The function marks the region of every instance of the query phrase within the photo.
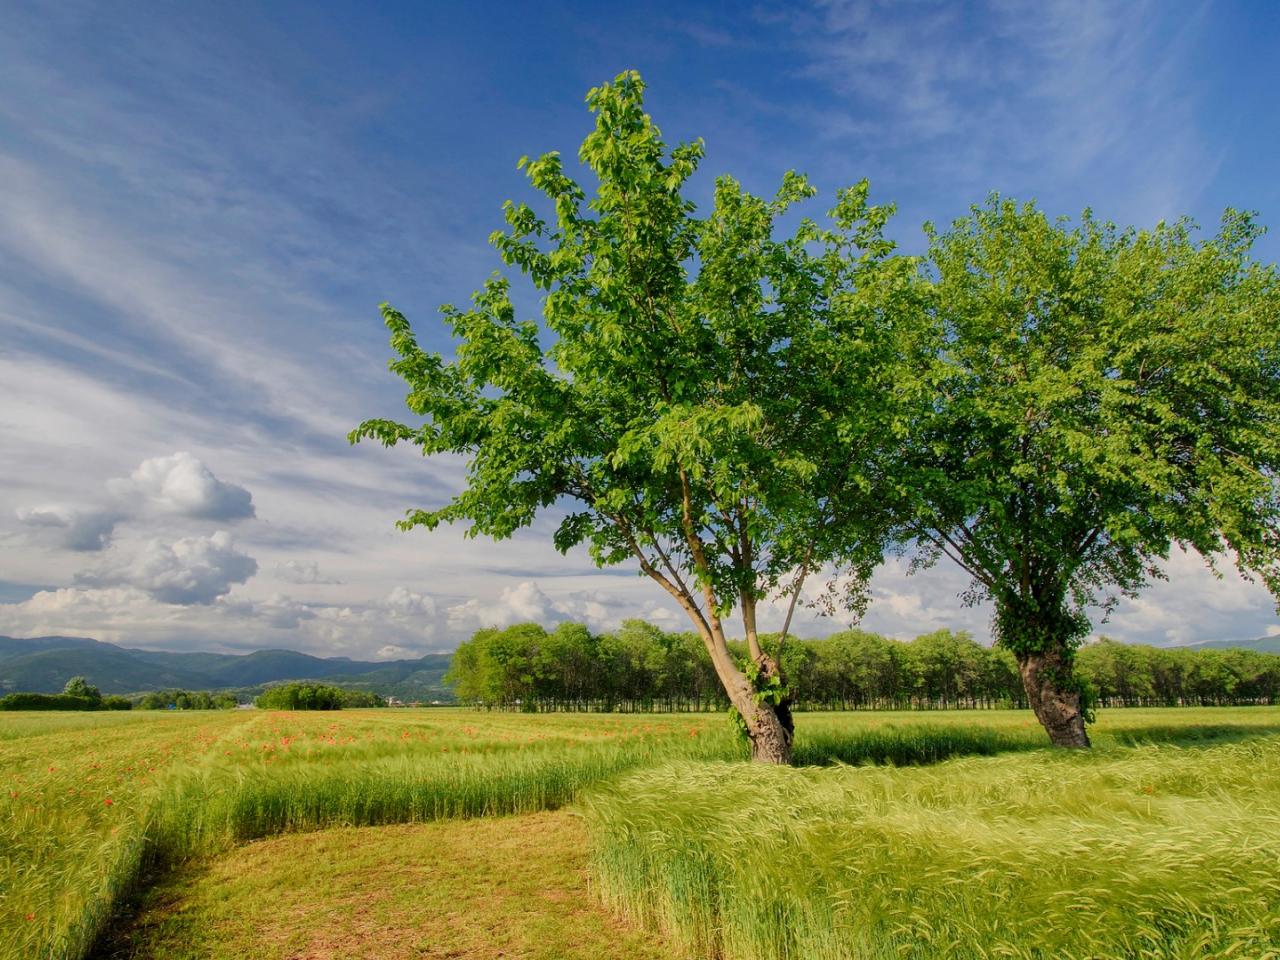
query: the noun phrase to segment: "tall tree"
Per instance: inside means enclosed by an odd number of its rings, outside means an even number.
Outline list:
[[[409,384],[408,406],[425,424],[366,421],[350,437],[418,445],[426,454],[462,454],[469,461],[466,488],[443,508],[410,511],[402,528],[465,521],[471,534],[505,538],[547,509],[565,512],[553,541],[562,552],[585,542],[598,565],[634,562],[684,609],[710,654],[717,676],[742,719],[755,759],[785,763],[791,755],[792,724],[782,671],[760,645],[756,610],[770,596],[798,597],[807,577],[835,562],[847,575],[842,600],[855,606],[865,598],[864,583],[881,556],[892,389],[892,290],[906,286],[909,268],[881,235],[889,210],[868,205],[866,183],[841,192],[826,228],[805,218],[789,238],[775,238],[776,220],[815,192],[802,177],[789,173],[771,201],[750,195],[728,176],[716,180],[712,212],[700,219],[683,191],[704,152],[701,140],[668,149],[643,107],[643,82],[626,72],[586,97],[597,122],[578,153],[597,183],[590,199],[554,152],[519,164],[555,215],[547,222],[527,203],[506,203],[506,227],[490,237],[502,258],[543,292],[542,321],[518,320],[505,277],[489,279],[469,309],[441,308],[457,342],[452,361],[421,349],[405,317],[385,304],[382,311],[397,355],[390,367]],[[750,660],[740,666],[727,647],[725,619],[737,609]]]
[[[1087,747],[1087,692],[1073,672],[1074,649],[1091,628],[1087,609],[1133,594],[1155,576],[1174,545],[1197,551],[1213,564],[1226,554],[1244,576],[1256,576],[1280,596],[1280,290],[1275,269],[1252,262],[1249,250],[1261,231],[1248,215],[1228,210],[1216,237],[1198,240],[1187,220],[1146,231],[1121,230],[1086,213],[1077,225],[1050,221],[1034,207],[994,198],[944,234],[929,229],[929,249],[918,292],[934,338],[933,360],[912,383],[924,400],[911,432],[914,467],[901,476],[925,564],[947,554],[972,576],[971,600],[993,600],[996,640],[1015,654],[1030,704],[1055,745]]]

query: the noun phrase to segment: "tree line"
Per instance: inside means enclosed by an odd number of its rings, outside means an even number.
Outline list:
[[[137,709],[150,710],[212,710],[235,709],[238,704],[237,698],[232,694],[224,692],[200,691],[191,691],[175,688],[148,692],[136,698],[134,702]]]
[[[729,703],[702,640],[693,632],[669,632],[641,620],[627,620],[617,631],[595,634],[582,624],[564,623],[549,631],[534,623],[480,630],[458,647],[446,679],[460,702],[493,709],[634,711],[723,709]],[[1012,651],[980,645],[965,631],[938,630],[904,642],[853,628],[819,639],[789,638],[778,654],[778,634],[762,635],[763,647],[778,656],[789,684],[788,699],[799,709],[931,709],[1027,707],[1026,692]],[[1280,655],[1244,649],[1160,648],[1101,640],[1080,649],[1075,665],[1099,704],[1107,707],[1271,704],[1280,702]],[[745,642],[731,641],[728,649],[745,668],[750,656]]]
[[[98,687],[91,684],[82,675],[69,679],[62,694],[48,694],[17,692],[0,697],[0,710],[12,711],[57,710],[84,711],[115,710],[130,710],[134,704],[128,698],[117,695],[103,695]]]
[[[257,697],[255,703],[260,709],[291,710],[337,710],[345,708],[376,707],[386,707],[386,700],[380,696],[371,692],[312,682],[291,682],[270,687]]]

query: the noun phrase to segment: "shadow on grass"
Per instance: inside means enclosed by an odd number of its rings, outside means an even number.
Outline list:
[[[956,756],[991,756],[1003,752],[1033,750],[1048,746],[1045,736],[1041,729],[1012,731],[984,727],[916,725],[909,724],[864,731],[799,733],[795,744],[793,764],[799,766],[818,766],[840,763],[853,765],[886,764],[905,766],[933,764]]]
[[[976,726],[942,726],[906,724],[859,731],[798,733],[794,751],[793,766],[821,766],[833,764],[915,766],[932,764],[963,756],[992,756],[1007,752],[1051,749],[1046,735],[1037,723],[1032,728],[1015,730]],[[1095,745],[1133,747],[1161,744],[1188,747],[1220,745],[1280,734],[1280,722],[1260,722],[1254,723],[1141,725],[1123,726],[1091,731]]]
[[[83,960],[132,960],[137,954],[137,942],[144,914],[153,925],[179,914],[184,891],[208,875],[212,865],[212,858],[206,857],[164,867],[154,863],[148,865],[121,899],[116,903],[108,920]]]
[[[1280,734],[1280,722],[1259,722],[1244,724],[1213,724],[1118,727],[1101,732],[1095,739],[1098,743],[1109,743],[1129,747],[1164,744],[1189,747],[1243,742],[1260,737]]]

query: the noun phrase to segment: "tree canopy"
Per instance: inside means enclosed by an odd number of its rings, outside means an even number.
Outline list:
[[[729,176],[716,180],[712,208],[701,217],[686,192],[704,152],[701,140],[668,148],[643,107],[643,82],[632,72],[587,94],[595,125],[578,154],[593,184],[588,193],[555,152],[519,162],[540,200],[504,205],[506,227],[490,237],[504,264],[541,294],[541,319],[519,319],[507,275],[495,274],[465,309],[442,307],[456,347],[451,358],[422,348],[407,319],[387,304],[382,309],[415,424],[368,419],[349,435],[467,459],[466,486],[444,505],[409,511],[402,528],[464,522],[470,536],[508,537],[548,510],[561,517],[553,542],[563,552],[585,544],[597,565],[633,562],[687,613],[759,758],[785,762],[793,734],[783,665],[759,641],[760,604],[779,602],[785,634],[807,578],[821,578],[830,600],[860,611],[871,574],[889,544],[913,551],[916,567],[950,556],[973,580],[966,599],[994,601],[996,639],[1015,656],[1028,699],[1055,744],[1088,746],[1089,692],[1073,673],[1074,650],[1090,628],[1089,610],[1140,590],[1177,545],[1232,562],[1280,596],[1280,291],[1275,270],[1250,259],[1260,229],[1249,215],[1228,210],[1217,235],[1201,240],[1186,219],[1138,232],[1084,215],[1075,225],[997,196],[943,232],[928,226],[925,256],[901,256],[883,234],[891,208],[871,205],[865,181],[841,191],[823,224],[792,212],[816,193],[805,177],[788,172],[773,198],[755,197]],[[736,609],[748,649],[745,666],[730,656],[724,622]]]
[[[1249,249],[1261,231],[1249,215],[1228,210],[1216,236],[1200,240],[1187,220],[1144,231],[1121,230],[1086,213],[1077,224],[1050,220],[1032,205],[995,198],[944,233],[929,228],[929,249],[917,285],[918,309],[933,339],[932,360],[918,370],[915,386],[927,398],[909,432],[911,456],[899,479],[924,564],[947,554],[972,576],[971,598],[994,600],[996,640],[1017,655],[1032,705],[1056,743],[1085,746],[1086,693],[1071,673],[1072,650],[1091,629],[1087,609],[1133,593],[1155,576],[1174,545],[1198,551],[1212,563],[1224,555],[1280,596],[1280,290],[1275,269],[1252,262]]]
[[[546,220],[525,202],[505,205],[506,228],[490,237],[505,264],[523,274],[543,295],[541,320],[518,320],[507,277],[490,278],[468,309],[441,308],[457,344],[453,359],[423,350],[404,316],[384,304],[383,313],[397,356],[390,368],[409,384],[408,406],[425,424],[367,420],[351,436],[418,445],[426,454],[461,454],[468,458],[467,486],[443,507],[410,511],[403,528],[465,522],[470,534],[505,538],[549,508],[563,513],[553,541],[562,552],[584,543],[598,565],[633,562],[677,601],[701,637],[759,758],[786,760],[792,735],[783,677],[758,642],[757,605],[780,592],[796,598],[806,576],[839,566],[848,604],[856,607],[889,528],[886,510],[893,423],[894,291],[909,289],[910,267],[882,236],[889,209],[870,205],[865,182],[840,192],[827,225],[801,218],[791,235],[778,237],[778,219],[816,192],[801,175],[787,174],[773,199],[754,197],[728,176],[716,180],[711,212],[700,218],[684,191],[704,152],[701,140],[668,149],[643,107],[643,82],[629,72],[587,94],[596,123],[578,155],[596,181],[590,198],[555,152],[519,164],[554,216]],[[744,673],[727,652],[723,619],[737,608],[752,659]]]

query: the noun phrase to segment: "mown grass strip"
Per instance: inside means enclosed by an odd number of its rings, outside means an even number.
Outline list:
[[[93,960],[291,960],[301,957],[359,960],[487,960],[499,956],[538,960],[670,960],[676,955],[665,941],[618,920],[588,894],[586,868],[587,839],[580,818],[564,811],[466,821],[353,829],[339,828],[246,844],[215,859],[189,861],[145,892],[131,922],[122,926],[94,953]]]

